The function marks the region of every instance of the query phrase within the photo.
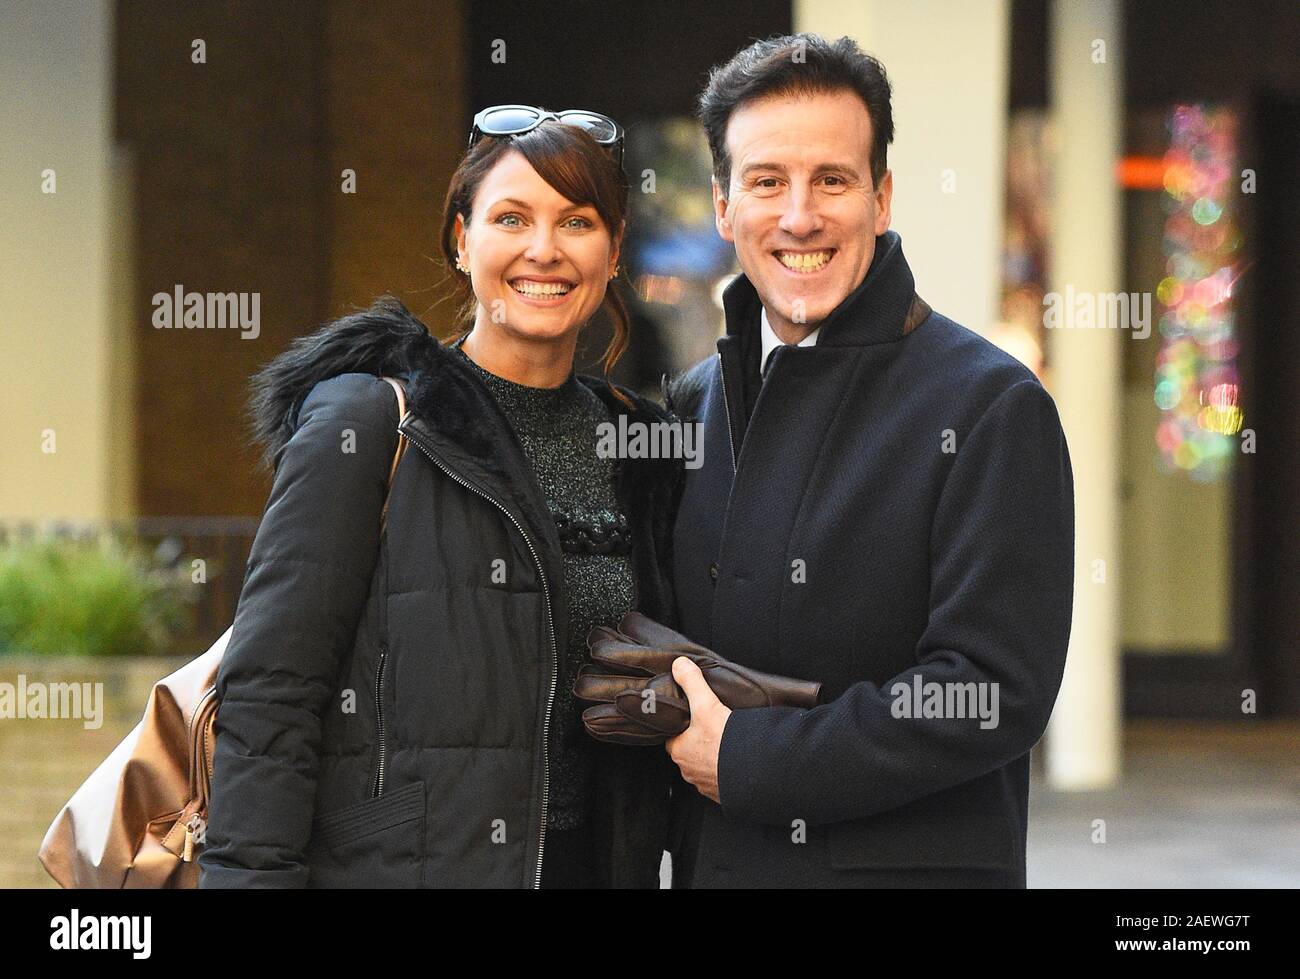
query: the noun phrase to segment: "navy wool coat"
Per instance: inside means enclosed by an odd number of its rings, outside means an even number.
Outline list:
[[[726,331],[717,354],[668,387],[674,409],[703,423],[703,466],[689,471],[674,532],[673,575],[682,632],[728,658],[758,669],[823,682],[823,703],[811,709],[773,707],[733,712],[724,730],[719,757],[719,806],[680,780],[674,790],[674,886],[1025,886],[1029,754],[1044,732],[1062,677],[1071,620],[1074,534],[1072,470],[1055,403],[1030,370],[982,337],[929,309],[918,297],[897,233],[885,233],[864,282],[822,323],[817,345],[777,347],[748,421],[745,416],[746,358],[759,333],[760,298],[743,274],[725,292]]]

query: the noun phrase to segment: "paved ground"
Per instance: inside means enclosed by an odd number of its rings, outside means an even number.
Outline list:
[[[1300,725],[1257,722],[1236,725],[1157,722],[1130,723],[1125,730],[1125,770],[1119,785],[1104,792],[1056,793],[1037,777],[1031,785],[1028,872],[1029,887],[1300,888]],[[1092,843],[1095,819],[1104,819],[1106,843]]]

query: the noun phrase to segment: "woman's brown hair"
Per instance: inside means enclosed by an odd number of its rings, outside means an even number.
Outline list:
[[[476,193],[485,176],[508,151],[517,150],[550,186],[572,203],[593,206],[616,243],[624,228],[628,203],[628,184],[621,168],[610,153],[579,127],[548,121],[527,133],[501,138],[483,137],[467,152],[452,177],[445,200],[441,232],[442,253],[460,302],[459,317],[462,323],[473,318],[477,303],[468,274],[454,272],[458,256],[454,227],[458,213],[468,227]],[[613,335],[602,359],[604,376],[615,396],[631,408],[627,398],[610,381],[609,374],[628,346],[630,318],[625,304],[611,281],[602,304],[613,324]],[[463,329],[446,342],[452,343],[467,335],[472,327]]]

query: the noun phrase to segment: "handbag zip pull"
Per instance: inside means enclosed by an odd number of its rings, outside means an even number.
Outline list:
[[[196,836],[202,833],[205,824],[200,814],[194,813],[187,823],[182,858],[183,862],[192,862]]]

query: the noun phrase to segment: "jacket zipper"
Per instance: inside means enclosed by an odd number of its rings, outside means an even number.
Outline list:
[[[382,689],[387,649],[386,640],[380,643],[380,653],[376,679],[376,703],[378,723],[379,757],[374,787],[372,791],[372,797],[377,797],[382,794],[384,772],[386,757],[386,744],[383,709]],[[386,596],[381,599],[386,600]]]
[[[544,720],[542,742],[543,764],[543,779],[540,822],[538,840],[538,857],[533,889],[540,889],[548,810],[549,768],[548,734],[558,676],[558,653],[556,647],[552,607],[549,586],[544,569],[532,540],[507,508],[492,496],[454,471],[437,456],[420,439],[399,427],[399,432],[404,435],[414,444],[442,471],[455,482],[496,506],[513,524],[524,540],[534,561],[543,591],[551,649],[551,678]],[[380,779],[382,778],[382,739]]]

